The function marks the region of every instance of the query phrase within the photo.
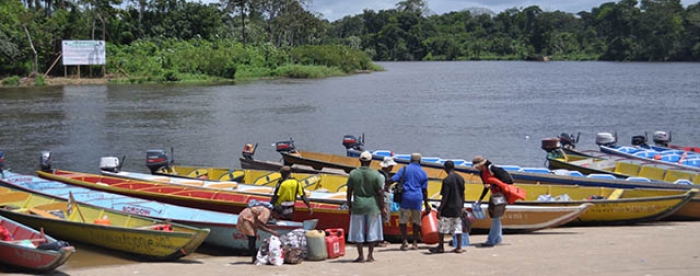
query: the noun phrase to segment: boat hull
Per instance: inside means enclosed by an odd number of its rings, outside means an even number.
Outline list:
[[[38,229],[42,228],[57,238],[89,244],[138,256],[148,260],[174,260],[192,253],[200,246],[209,233],[209,229],[199,229],[173,223],[167,223],[173,226],[173,232],[144,229],[159,224],[166,224],[166,222],[127,214],[74,202],[74,211],[70,214],[66,211],[68,205],[66,200],[48,197],[3,187],[0,191],[0,201],[4,205],[13,207],[8,209],[4,208],[0,209],[0,214],[30,227]],[[100,224],[98,220],[105,217],[109,219],[110,225]],[[59,211],[60,215],[51,213],[52,210]]]
[[[69,193],[73,194],[75,200],[83,203],[128,213],[162,220],[169,219],[174,222],[198,228],[207,228],[211,230],[204,241],[205,245],[237,250],[248,250],[248,239],[236,229],[238,216],[233,214],[209,211],[161,203],[133,197],[98,191],[31,176],[15,174],[7,171],[0,184],[36,193],[68,199]],[[268,225],[278,233],[283,234],[299,228],[303,228],[305,224],[291,221],[278,221],[275,225]],[[259,246],[263,239],[271,235],[266,232],[261,232],[258,241]]]
[[[145,197],[164,202],[186,206],[195,206],[199,208],[237,213],[245,208],[250,200],[269,201],[270,196],[241,194],[236,192],[196,187],[181,187],[175,185],[142,181],[63,171],[57,171],[53,173],[38,173],[42,177],[85,187],[105,190],[110,189],[115,192],[130,193],[137,197]],[[515,211],[510,211],[516,218],[504,221],[503,226],[504,232],[528,232],[560,225],[574,219],[591,206],[584,205],[579,207],[568,207],[568,214],[556,213],[560,216],[555,219],[551,217],[553,208],[558,210],[562,207],[539,207],[532,209],[516,207]],[[349,223],[349,211],[339,204],[311,202],[314,212],[310,214],[307,207],[298,201],[292,221],[302,221],[312,219],[318,219],[318,228],[322,229],[335,228],[341,228],[347,231]],[[385,225],[386,234],[384,238],[393,239],[399,236],[398,226],[390,224]],[[476,224],[474,229],[481,230],[486,230],[490,228],[490,223]],[[398,220],[398,212],[393,212],[389,222]],[[97,182],[110,183],[106,185],[98,185]],[[140,190],[134,190],[137,186]]]
[[[76,250],[71,246],[63,247],[57,251],[53,250],[43,250],[25,246],[15,242],[8,242],[0,241],[0,262],[11,266],[38,272],[49,272],[54,270],[65,263]],[[14,233],[15,241],[24,240],[43,240],[48,243],[57,242],[54,238],[44,235],[37,231],[10,219],[0,216],[0,225],[7,229],[10,233]]]

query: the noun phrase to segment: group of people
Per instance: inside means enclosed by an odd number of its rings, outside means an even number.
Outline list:
[[[402,240],[401,250],[408,250],[408,223],[410,222],[413,230],[411,250],[415,250],[420,236],[422,216],[427,215],[432,211],[427,192],[428,178],[427,174],[420,166],[422,156],[418,153],[411,154],[410,163],[400,169],[392,176],[391,172],[396,164],[391,157],[385,157],[381,164],[382,169],[378,172],[370,168],[372,154],[366,150],[360,156],[361,167],[351,171],[348,181],[347,199],[351,216],[348,241],[356,244],[359,255],[355,262],[374,261],[373,252],[375,245],[383,240],[382,221],[388,221],[392,191],[392,185],[401,185],[403,191],[399,207],[399,224]],[[442,182],[440,203],[437,208],[439,242],[437,246],[428,250],[432,253],[445,253],[444,238],[447,234],[456,236],[454,253],[462,253],[462,239],[465,195],[465,179],[455,172],[454,161],[449,160],[444,163],[443,167],[447,175]],[[479,170],[484,187],[476,205],[480,205],[486,194],[490,191],[492,198],[503,193],[504,185],[513,184],[512,178],[508,172],[480,156],[476,156],[472,161],[473,167]],[[492,223],[487,240],[479,246],[491,247],[503,242],[501,222],[502,212],[491,212],[499,209],[490,197],[489,202],[489,210]],[[368,245],[369,251],[367,257],[363,256],[363,244]]]
[[[351,171],[348,178],[346,200],[350,213],[350,219],[347,241],[355,244],[359,255],[354,262],[371,262],[375,260],[373,255],[375,246],[383,242],[383,224],[389,220],[393,194],[393,188],[399,187],[403,188],[401,199],[398,203],[399,225],[402,241],[400,250],[404,251],[409,249],[408,226],[409,221],[413,230],[410,249],[414,250],[418,249],[422,217],[429,214],[433,208],[428,199],[428,175],[421,167],[422,154],[416,153],[411,154],[410,163],[391,175],[396,162],[390,157],[386,157],[381,163],[382,169],[378,171],[371,168],[372,154],[367,150],[360,154],[359,160],[362,166]],[[277,235],[277,233],[266,225],[270,218],[290,219],[294,211],[294,203],[299,196],[308,207],[309,213],[313,215],[313,210],[300,184],[290,176],[290,166],[284,166],[281,170],[282,177],[277,186],[270,203],[247,208],[239,214],[238,229],[248,236],[250,252],[255,263],[255,255],[256,230],[262,230]],[[456,235],[454,253],[462,253],[462,234],[463,230],[465,180],[455,172],[454,161],[449,160],[444,163],[444,169],[447,175],[442,181],[441,200],[437,208],[439,242],[437,246],[428,250],[432,253],[444,253],[444,235]],[[472,161],[473,167],[479,170],[484,187],[483,191],[476,204],[480,205],[486,194],[490,191],[489,210],[492,223],[487,240],[479,246],[490,247],[503,242],[501,222],[502,212],[493,212],[498,209],[494,202],[495,195],[503,194],[503,185],[513,184],[512,178],[506,171],[480,156],[476,156]],[[364,245],[368,246],[367,256],[364,255]]]

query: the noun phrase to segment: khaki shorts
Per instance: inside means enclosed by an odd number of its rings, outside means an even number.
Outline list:
[[[409,220],[413,223],[411,224],[421,225],[421,210],[407,209],[400,208],[399,211],[399,224],[406,224],[410,221]]]

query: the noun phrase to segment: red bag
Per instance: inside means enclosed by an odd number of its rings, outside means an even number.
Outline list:
[[[504,189],[503,188],[503,193],[507,200],[509,204],[513,204],[515,201],[520,200],[524,200],[526,197],[526,192],[525,190],[513,185],[506,185]]]

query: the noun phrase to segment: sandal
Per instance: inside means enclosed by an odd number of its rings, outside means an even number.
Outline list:
[[[459,254],[464,252],[464,250],[460,248],[461,249],[455,249],[451,252]]]
[[[406,244],[402,244],[400,248],[401,251],[406,251],[408,247],[408,245]]]
[[[429,248],[429,252],[433,254],[436,254],[445,253],[444,249],[439,248],[435,247],[437,248]]]

